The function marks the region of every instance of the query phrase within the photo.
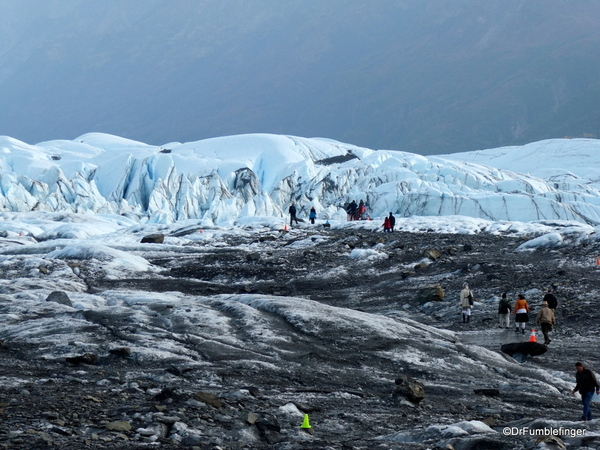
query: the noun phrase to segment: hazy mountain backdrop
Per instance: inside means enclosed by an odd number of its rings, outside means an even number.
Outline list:
[[[395,149],[426,154],[446,153],[517,144],[553,137],[600,137],[600,3],[593,0],[395,0],[368,2],[361,0],[101,0],[0,0],[0,133],[31,143],[58,138],[70,139],[87,132],[100,131],[159,145],[172,141],[184,142],[222,135],[262,132],[325,137],[371,148]]]

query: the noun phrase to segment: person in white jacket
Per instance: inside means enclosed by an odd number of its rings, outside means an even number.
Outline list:
[[[460,306],[462,309],[462,313],[463,323],[469,323],[470,319],[474,296],[467,283],[464,283],[463,289],[460,293]]]

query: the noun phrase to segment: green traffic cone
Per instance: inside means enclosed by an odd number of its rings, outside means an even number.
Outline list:
[[[304,416],[303,422],[301,426],[301,428],[306,429],[310,429],[311,427],[309,420],[309,416],[310,415],[306,414]]]

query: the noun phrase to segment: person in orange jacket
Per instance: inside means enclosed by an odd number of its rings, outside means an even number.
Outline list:
[[[520,327],[522,334],[525,334],[525,327],[529,320],[529,316],[528,314],[530,310],[527,302],[523,294],[518,294],[513,311],[515,315],[516,332],[519,332]]]

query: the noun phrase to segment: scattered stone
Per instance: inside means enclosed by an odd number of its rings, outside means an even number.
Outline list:
[[[427,249],[423,252],[423,256],[424,256],[434,261],[440,258],[441,258],[441,253],[438,251],[434,249]]]
[[[278,434],[280,433],[281,427],[278,421],[273,417],[262,417],[257,420],[255,424],[257,428],[262,439],[266,440],[270,444],[276,443],[279,438]]]
[[[394,398],[401,396],[405,397],[408,400],[413,404],[418,405],[425,397],[425,392],[423,384],[416,381],[410,377],[405,375],[401,375],[398,379],[395,380],[395,384],[397,385],[393,391],[392,396]]]
[[[47,270],[49,269],[43,266],[40,266],[38,269],[40,273],[47,274],[51,271]]]
[[[109,353],[116,356],[124,358],[131,358],[132,354],[131,348],[127,347],[120,347],[113,349],[109,350]]]
[[[434,301],[444,301],[444,293],[443,288],[438,284],[434,285],[426,286],[418,291],[417,296],[417,301],[420,303],[426,303]]]
[[[251,262],[255,262],[260,261],[261,257],[260,253],[256,252],[251,252],[253,253],[249,253],[246,257],[247,261]]]
[[[118,432],[129,431],[132,429],[131,424],[127,421],[113,421],[115,422],[110,422],[106,424],[106,429],[110,431],[116,431]]]
[[[154,397],[154,400],[158,401],[162,401],[176,397],[175,391],[174,388],[168,387],[166,388],[165,388],[158,394]]]
[[[195,435],[189,435],[187,436],[186,436],[182,439],[181,444],[186,447],[190,447],[199,446],[203,444],[203,440],[201,436]]]
[[[97,364],[98,360],[98,356],[96,354],[92,353],[86,353],[84,354],[79,356],[66,358],[66,361],[70,363],[75,365],[82,364],[94,365]]]
[[[566,450],[566,447],[562,439],[557,436],[541,436],[535,440],[535,444],[537,445],[541,443],[549,444],[551,445],[543,448],[551,448],[557,450]]]
[[[217,396],[213,394],[209,393],[202,392],[198,392],[194,394],[194,398],[200,401],[212,406],[216,408],[221,408],[223,405],[221,399]]]
[[[260,391],[258,387],[252,386],[247,386],[242,389],[246,389],[252,396],[257,397],[260,395]]]
[[[162,234],[153,234],[145,236],[141,239],[141,243],[157,243],[162,244],[164,241],[165,236]]]
[[[276,241],[277,239],[277,237],[273,235],[265,235],[267,236],[262,236],[259,238],[259,242]]]
[[[63,291],[54,291],[50,293],[46,299],[47,302],[54,302],[65,305],[71,307],[73,306],[71,301],[67,294]]]
[[[500,395],[500,391],[498,389],[492,388],[481,388],[477,389],[474,389],[474,393],[478,395],[492,396],[496,396]]]
[[[251,425],[256,423],[259,418],[257,415],[251,412],[250,411],[247,415],[246,420],[247,423]]]
[[[191,368],[185,368],[181,369],[174,366],[172,366],[168,368],[167,367],[166,372],[167,372],[177,376],[184,376],[184,374],[194,370]]]

